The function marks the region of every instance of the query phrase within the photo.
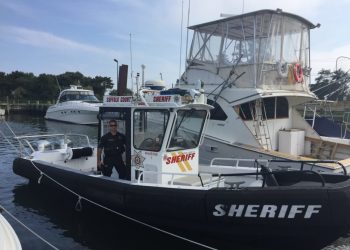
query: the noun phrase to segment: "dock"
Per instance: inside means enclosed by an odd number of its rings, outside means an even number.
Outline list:
[[[36,101],[16,102],[9,102],[11,101],[0,102],[0,109],[5,110],[5,115],[12,114],[30,114],[41,115],[45,115],[46,112],[49,106],[53,105],[52,104],[51,102],[46,102],[35,100]]]

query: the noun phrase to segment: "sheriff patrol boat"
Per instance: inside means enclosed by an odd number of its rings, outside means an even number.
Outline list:
[[[300,170],[269,170],[270,160],[214,158],[208,166],[199,164],[199,147],[203,139],[203,133],[207,124],[212,106],[208,105],[201,91],[195,90],[183,95],[158,95],[153,92],[141,93],[138,97],[130,96],[106,96],[99,112],[99,137],[107,132],[108,121],[112,119],[117,120],[119,131],[126,135],[125,163],[130,172],[130,180],[102,176],[96,169],[96,148],[91,146],[88,137],[82,135],[62,134],[17,137],[23,148],[30,151],[15,159],[13,165],[13,172],[34,182],[71,192],[78,197],[76,207],[81,208],[82,201],[100,205],[143,223],[180,237],[210,248],[231,249],[239,243],[254,242],[258,244],[269,244],[276,247],[300,249],[304,247],[317,248],[323,247],[349,231],[350,227],[350,179],[344,167],[344,174],[326,173],[319,173],[309,169],[304,170],[302,161]],[[254,167],[245,167],[253,163]],[[227,161],[224,165],[218,162]]]

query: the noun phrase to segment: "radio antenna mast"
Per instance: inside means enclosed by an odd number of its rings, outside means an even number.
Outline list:
[[[179,71],[179,75],[178,79],[180,79],[181,75],[182,59],[182,35],[183,31],[182,33],[183,25],[183,0],[182,0],[182,4],[181,19],[181,25],[180,40],[180,58]]]
[[[132,92],[134,91],[133,84],[133,69],[132,54],[132,35],[130,32],[129,36],[130,34],[130,46],[129,44],[130,48],[130,63],[131,73],[130,71],[131,77],[131,88]]]
[[[56,75],[55,76],[56,82],[58,86],[60,92],[61,94],[61,90],[59,82]]]
[[[188,5],[188,10],[187,23],[187,27],[189,26],[190,12],[191,0],[189,0]],[[186,56],[185,54],[186,58],[188,54],[188,43],[189,29],[187,28],[186,43]],[[187,61],[186,59],[186,63],[185,67],[187,67]]]

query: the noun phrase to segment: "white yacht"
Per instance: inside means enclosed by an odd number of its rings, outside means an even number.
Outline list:
[[[262,158],[268,159],[311,160],[321,159],[326,160],[338,160],[346,167],[350,167],[350,144],[337,142],[323,138],[310,126],[296,110],[295,106],[317,98],[309,89],[310,79],[310,30],[320,26],[314,24],[300,16],[278,10],[262,10],[226,18],[189,27],[194,32],[187,60],[186,68],[177,87],[192,88],[201,80],[209,104],[215,107],[211,112],[211,118],[205,136],[205,141],[201,149],[202,160],[209,161],[213,158],[219,157]],[[320,169],[336,171],[341,170],[332,164],[326,164]]]
[[[149,80],[145,82],[145,86],[143,87],[153,90],[162,90],[166,88],[165,83],[163,80]]]
[[[83,89],[79,86],[71,85],[69,89],[63,90],[60,94],[56,104],[49,107],[45,115],[45,119],[65,122],[78,124],[91,125],[97,125],[98,121],[97,117],[101,103],[95,96],[92,90]]]

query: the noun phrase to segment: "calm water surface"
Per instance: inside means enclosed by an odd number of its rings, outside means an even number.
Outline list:
[[[76,250],[85,249],[160,249],[164,250],[171,249],[201,249],[189,243],[176,239],[121,218],[104,210],[84,205],[82,213],[74,210],[76,199],[68,196],[64,191],[49,190],[39,185],[30,185],[26,179],[12,173],[12,162],[17,155],[16,150],[8,144],[0,132],[0,204],[18,219],[53,245],[59,249],[72,249]],[[77,133],[89,135],[92,144],[96,145],[97,137],[97,127],[75,125],[46,121],[41,117],[37,117],[21,115],[11,115],[5,119],[17,135],[47,133]],[[51,247],[39,239],[6,214],[2,213],[8,220],[19,236],[23,249],[53,249]],[[350,235],[349,238],[342,238],[324,249],[350,249]],[[9,137],[13,136],[4,122],[0,119],[0,131]],[[237,249],[257,249],[252,247],[242,246],[232,246],[232,250]]]

